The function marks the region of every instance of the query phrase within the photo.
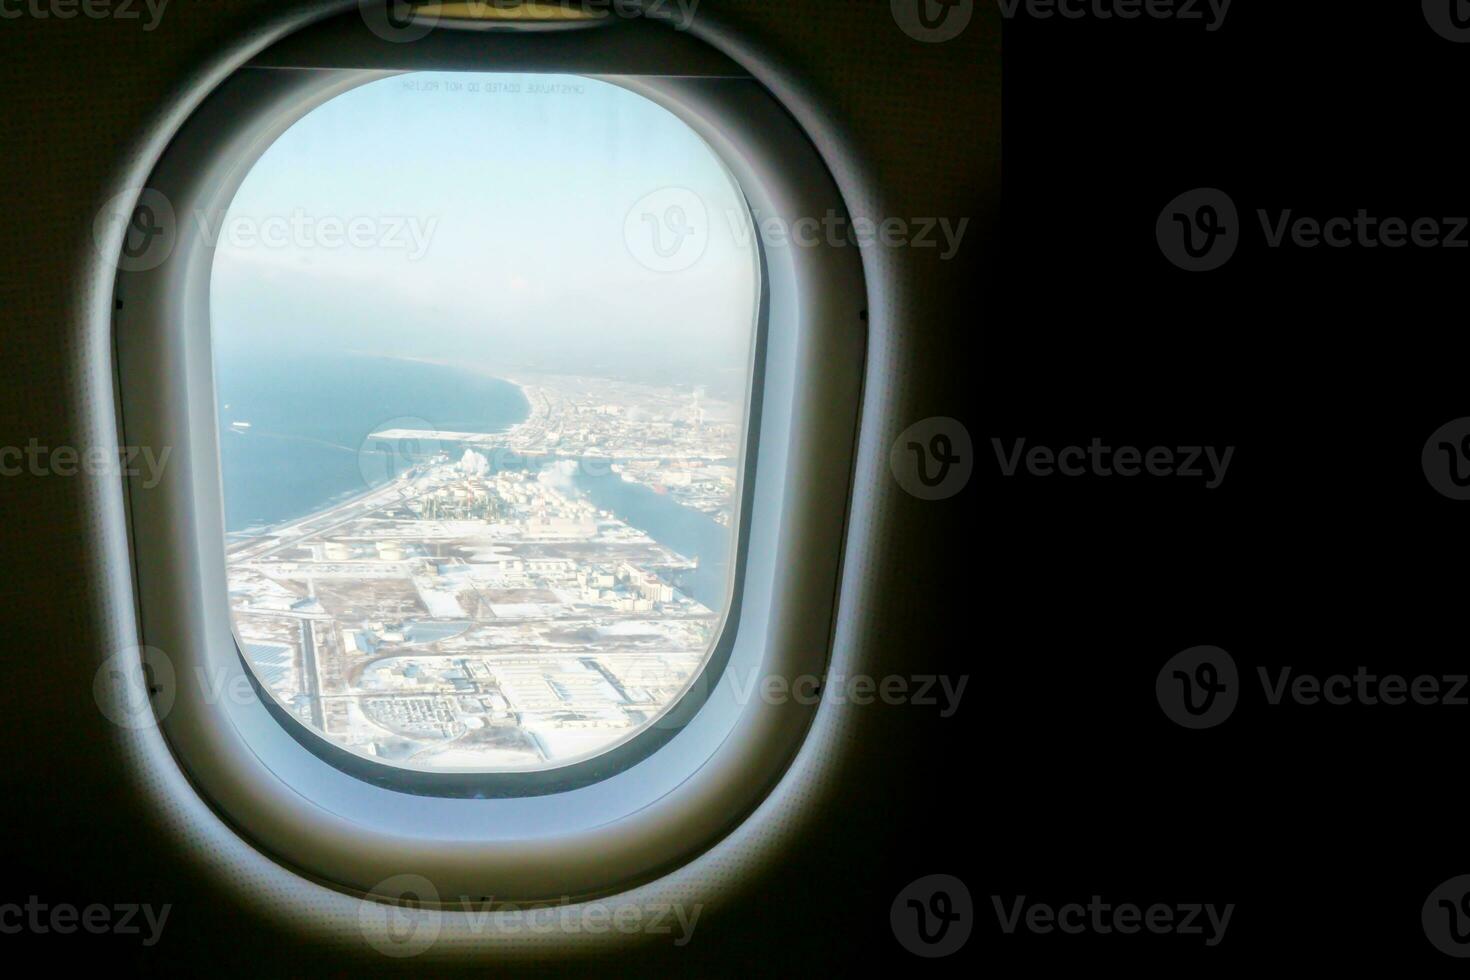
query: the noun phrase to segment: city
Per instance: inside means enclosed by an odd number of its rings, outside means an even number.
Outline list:
[[[340,746],[383,762],[430,770],[528,770],[560,764],[609,748],[654,720],[696,676],[720,630],[725,596],[690,596],[686,582],[699,564],[590,500],[578,477],[610,477],[723,525],[725,540],[733,536],[742,419],[740,406],[707,398],[700,389],[655,387],[598,379],[541,376],[515,379],[532,409],[525,421],[499,434],[392,428],[368,436],[365,471],[380,464],[398,474],[354,498],[281,526],[232,538],[228,550],[230,602],[241,649],[262,684],[297,718]]]

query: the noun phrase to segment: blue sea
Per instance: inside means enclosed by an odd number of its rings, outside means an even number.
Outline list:
[[[388,427],[491,433],[506,430],[527,418],[529,405],[517,386],[507,381],[446,365],[360,355],[279,358],[258,354],[232,357],[216,367],[227,532],[239,533],[296,519],[363,492],[416,461],[407,455],[382,456],[367,437]],[[629,483],[595,465],[577,468],[576,485],[593,502],[683,556],[696,559],[700,566],[677,583],[684,592],[713,608],[723,604],[730,549],[730,530],[706,516],[646,487]]]

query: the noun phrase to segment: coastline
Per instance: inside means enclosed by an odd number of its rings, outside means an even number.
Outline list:
[[[393,483],[402,482],[404,476],[414,470],[416,464],[407,467],[389,481],[372,486],[348,488],[330,496],[317,506],[272,522],[253,524],[238,530],[226,530],[225,537],[227,547],[243,545],[267,537],[278,535],[297,525],[328,517],[335,511],[353,506]],[[529,384],[491,372],[484,368],[430,359],[383,355],[368,355],[363,352],[351,351],[355,355],[372,357],[378,360],[419,364],[465,372],[486,380],[507,384],[516,389],[523,402],[522,417],[492,432],[473,433],[485,438],[504,437],[524,426],[534,418],[533,388]],[[378,432],[368,431],[354,454],[361,472],[361,458],[368,442]]]
[[[512,386],[522,398],[517,420],[491,431],[457,431],[388,428],[368,433],[361,444],[415,440],[426,455],[412,460],[393,480],[372,487],[352,489],[301,515],[226,535],[230,555],[259,557],[281,546],[279,542],[324,530],[410,493],[414,482],[441,452],[452,464],[468,449],[485,454],[491,471],[537,469],[564,461],[574,463],[576,492],[672,551],[695,561],[698,571],[686,587],[707,602],[718,592],[730,549],[731,525],[716,519],[717,510],[696,505],[663,488],[662,467],[645,471],[652,475],[632,480],[622,467],[655,461],[675,469],[691,464],[733,465],[725,445],[701,443],[698,435],[684,435],[682,444],[669,444],[666,421],[663,435],[648,432],[642,419],[684,403],[684,393],[606,379],[498,373],[479,365],[456,365],[423,359],[389,358],[460,371],[482,381]]]

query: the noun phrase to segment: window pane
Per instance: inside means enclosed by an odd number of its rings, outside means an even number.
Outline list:
[[[369,83],[318,107],[285,133],[252,169],[225,215],[199,215],[205,233],[217,236],[211,303],[232,616],[245,658],[263,685],[296,718],[337,745],[386,763],[428,770],[539,770],[607,750],[657,720],[697,676],[718,637],[730,599],[760,268],[750,216],[737,187],[709,147],[677,117],[612,84],[574,77],[417,73]]]

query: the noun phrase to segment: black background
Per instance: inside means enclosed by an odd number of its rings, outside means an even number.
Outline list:
[[[1419,909],[1433,887],[1468,868],[1455,834],[1466,707],[1267,705],[1257,672],[1465,674],[1461,506],[1431,490],[1419,463],[1423,444],[1439,425],[1466,414],[1466,340],[1458,308],[1468,250],[1268,248],[1256,213],[1431,218],[1466,215],[1464,132],[1457,107],[1470,71],[1470,51],[1431,32],[1417,4],[1236,3],[1218,32],[1178,21],[1016,21],[1005,24],[1004,196],[995,302],[1005,314],[979,341],[977,452],[980,580],[973,600],[983,670],[964,713],[969,765],[962,776],[947,752],[925,768],[933,830],[921,837],[942,867],[943,841],[963,841],[978,923],[968,954],[1019,964],[1113,962],[1226,972],[1257,964],[1425,971],[1459,967],[1425,941]],[[1224,943],[1206,950],[1200,937],[1001,935],[989,897],[995,895],[1043,902],[1236,903]],[[1237,447],[1222,487],[1206,491],[1199,479],[1001,479],[989,439],[1050,444]],[[1154,698],[1154,678],[1170,655],[1201,643],[1224,647],[1242,670],[1242,700],[1231,719],[1211,730],[1189,732],[1167,720]],[[1223,189],[1238,206],[1244,238],[1231,262],[1211,273],[1184,273],[1162,258],[1153,222],[1172,197],[1199,186]]]

